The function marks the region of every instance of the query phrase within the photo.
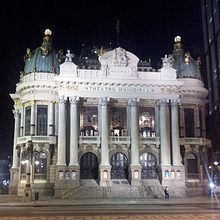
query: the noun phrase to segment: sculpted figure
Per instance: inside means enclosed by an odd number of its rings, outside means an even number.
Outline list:
[[[163,67],[172,67],[174,60],[173,56],[170,54],[168,56],[166,53],[164,58],[162,58]]]
[[[67,53],[65,57],[66,57],[65,60],[65,62],[72,62],[72,58],[74,57],[74,54],[70,53],[70,50],[67,50]]]

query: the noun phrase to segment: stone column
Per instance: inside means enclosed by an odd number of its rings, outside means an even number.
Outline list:
[[[33,136],[35,135],[35,105],[36,107],[34,100],[31,105],[31,115],[30,130],[30,135]]]
[[[80,170],[78,158],[79,138],[79,113],[78,109],[79,97],[75,97],[77,96],[73,97],[69,97],[70,105],[70,156],[69,169],[71,172],[72,174],[74,171],[74,178],[71,178],[72,183],[72,187],[76,187],[80,185]]]
[[[13,110],[14,117],[15,121],[14,126],[14,132],[13,147],[13,157],[12,168],[18,168],[18,164],[19,158],[17,154],[17,148],[16,150],[17,144],[17,139],[19,135],[19,128],[20,130],[19,123],[19,117],[20,115],[18,110]]]
[[[201,121],[202,125],[201,124],[202,128],[202,137],[205,138],[206,138],[206,130],[205,115],[205,109],[204,108],[206,107],[202,106],[201,111],[201,115],[202,123]]]
[[[185,120],[184,109],[182,105],[180,107],[180,137],[185,137]]]
[[[200,130],[200,126],[199,113],[199,109],[198,104],[194,109],[194,114],[195,128],[195,137],[200,138],[201,137]]]
[[[65,107],[66,99],[63,97],[62,96],[59,100],[59,114],[58,131],[58,144],[57,161],[57,166],[66,166],[66,116]]]
[[[137,107],[139,100],[136,98],[129,100],[130,110],[130,117],[131,121],[130,125],[131,137],[131,162],[130,166],[131,172],[131,185],[140,185],[141,173],[141,166],[139,162],[139,134],[138,115],[138,111]]]
[[[54,108],[55,106],[55,115],[54,113],[55,117],[55,127],[54,128],[55,136],[58,136],[58,128],[59,114],[59,109],[58,102],[56,102]]]
[[[20,136],[24,136],[24,109],[23,104],[20,111]]]
[[[169,110],[167,102],[162,100],[160,103],[160,133],[161,151],[161,165],[164,166],[170,166],[171,164],[170,146],[170,131],[169,114]]]
[[[79,127],[78,110],[78,100],[80,100],[76,97],[72,97],[68,100],[70,100],[70,164],[68,164],[72,166],[74,165],[78,166],[79,165],[78,160],[78,145],[79,131]]]
[[[48,106],[48,136],[54,136],[54,103],[52,102],[50,102]]]
[[[156,103],[155,108],[155,126],[154,124],[155,128],[155,136],[158,137],[160,132],[158,131],[160,131],[159,120],[159,108],[158,103]]]
[[[180,149],[179,134],[179,127],[178,110],[178,104],[177,100],[172,100],[171,107],[171,120],[172,128],[171,132],[172,138],[172,149],[173,161],[173,165],[182,165],[182,161],[180,153]]]
[[[110,99],[106,97],[102,97],[104,98],[101,98],[99,103],[101,107],[101,118],[102,116],[101,125],[101,131],[102,129],[101,136],[101,155],[100,174],[100,185],[105,186],[107,185],[107,181],[110,180],[110,173],[111,167],[109,163],[109,149],[108,144],[109,134],[108,115],[108,104]]]

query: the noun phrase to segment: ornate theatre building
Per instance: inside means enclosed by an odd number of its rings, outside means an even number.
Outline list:
[[[162,68],[154,71],[149,62],[139,60],[137,56],[119,47],[96,55],[97,59],[85,56],[78,57],[71,54],[69,49],[65,55],[62,51],[55,51],[52,44],[51,31],[47,29],[41,45],[33,51],[27,49],[24,69],[16,86],[16,93],[10,94],[14,102],[14,116],[15,120],[14,129],[13,164],[11,168],[10,193],[22,195],[26,187],[45,195],[53,195],[59,197],[80,197],[80,189],[84,189],[84,196],[91,196],[93,190],[96,197],[112,197],[125,188],[123,195],[138,197],[159,197],[163,195],[163,187],[167,186],[173,196],[182,196],[194,186],[201,189],[207,178],[202,165],[207,161],[207,150],[211,144],[206,138],[205,111],[208,91],[204,87],[197,63],[188,53],[183,50],[180,36],[175,38],[173,52],[162,59]]]

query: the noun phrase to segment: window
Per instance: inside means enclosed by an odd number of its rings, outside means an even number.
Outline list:
[[[47,135],[47,111],[48,113],[47,106],[45,105],[38,105],[37,108],[37,135]]]
[[[31,117],[31,107],[29,106],[25,108],[25,133],[26,137],[28,135],[30,135],[30,131]]]
[[[35,173],[34,178],[37,179],[46,179],[47,177],[47,157],[46,153],[40,152],[39,152],[35,154],[34,167],[34,175]]]
[[[189,153],[191,154],[188,154],[186,158],[187,162],[187,175],[188,179],[197,179],[198,177],[198,163],[197,156],[193,153]]]
[[[190,109],[188,108],[189,109],[184,109],[185,121],[185,137],[193,137],[195,136],[195,132],[194,117],[194,109]]]
[[[144,107],[146,108],[140,108],[139,119],[139,126],[140,136],[143,137],[154,137],[156,136],[155,131],[155,115],[154,108],[148,107],[149,108]]]

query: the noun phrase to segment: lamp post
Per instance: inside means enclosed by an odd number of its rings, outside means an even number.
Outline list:
[[[25,163],[26,165],[26,182],[24,191],[23,200],[24,201],[32,201],[32,196],[31,179],[31,169],[33,153],[33,145],[32,141],[28,141],[26,145],[25,152],[26,159],[22,161],[23,166]]]

